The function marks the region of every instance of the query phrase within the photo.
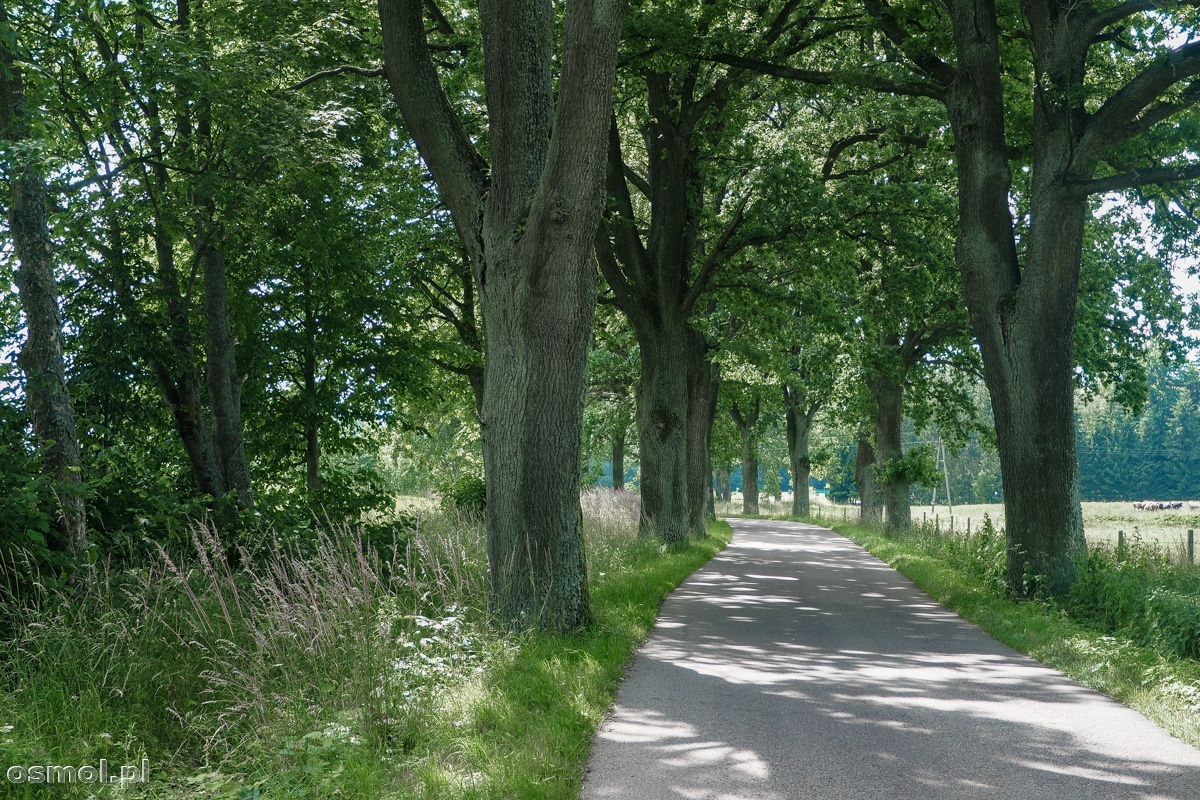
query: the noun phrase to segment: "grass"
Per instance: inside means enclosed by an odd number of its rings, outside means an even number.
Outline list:
[[[1200,549],[1200,512],[1190,511],[1186,506],[1181,510],[1136,511],[1131,502],[1088,502],[1082,503],[1086,538],[1089,542],[1115,544],[1120,530],[1127,538],[1137,537],[1147,542],[1155,542],[1170,550],[1176,560],[1186,560],[1186,542],[1188,530],[1194,530],[1194,546]],[[943,502],[932,508],[926,505],[913,505],[912,510],[914,522],[935,525],[943,530],[963,531],[976,528],[988,517],[998,528],[1004,526],[1004,507],[1002,503],[954,505],[953,511]],[[857,506],[831,503],[814,498],[811,502],[814,518],[823,522],[852,521],[858,514]],[[764,494],[760,499],[760,512],[765,515],[780,516],[790,514],[791,502],[779,502]],[[718,516],[732,515],[741,516],[741,500],[717,504]],[[1200,564],[1200,552],[1196,552],[1196,560]]]
[[[934,599],[979,626],[999,640],[1136,709],[1180,739],[1200,748],[1200,661],[1179,656],[1168,639],[1161,636],[1134,613],[1122,623],[1106,625],[1067,601],[1063,606],[1043,601],[1015,602],[1007,597],[1003,589],[1004,535],[991,525],[975,528],[972,536],[939,534],[918,525],[912,532],[896,538],[853,524],[834,521],[832,527],[902,572]],[[1189,582],[1200,574],[1163,561],[1160,551],[1154,566],[1183,576],[1175,579],[1143,570],[1137,580],[1139,596],[1152,596],[1174,580]],[[1195,593],[1184,596],[1184,614],[1200,614]],[[1135,551],[1129,559],[1113,563],[1114,570],[1131,569],[1140,555]],[[1115,555],[1102,547],[1094,548],[1100,561]],[[1145,546],[1141,552],[1143,562],[1156,549]]]
[[[187,563],[164,554],[140,570],[102,573],[93,592],[81,601],[46,590],[1,609],[14,634],[0,646],[0,762],[4,765],[95,765],[106,758],[112,771],[150,759],[150,783],[125,787],[5,785],[13,797],[238,798],[572,798],[578,795],[591,738],[611,704],[627,660],[651,627],[661,601],[682,579],[729,542],[729,526],[716,523],[705,540],[671,550],[637,537],[637,506],[625,495],[599,491],[585,496],[585,529],[595,625],[574,635],[503,633],[488,625],[482,605],[485,571],[483,539],[479,524],[428,510],[418,515],[415,530],[398,530],[392,547],[375,551],[352,530],[330,531],[303,546],[277,542],[248,566],[232,567],[212,529],[197,527]]]

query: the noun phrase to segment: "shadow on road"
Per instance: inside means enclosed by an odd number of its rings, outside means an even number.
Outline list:
[[[583,797],[592,800],[621,797],[744,800],[752,798],[1133,798],[1187,800],[1200,799],[1200,751],[1181,743],[1134,712],[1005,647],[928,598],[893,569],[829,530],[792,523],[739,519],[733,544],[679,589],[664,606],[654,633],[640,652],[612,716],[597,738]]]

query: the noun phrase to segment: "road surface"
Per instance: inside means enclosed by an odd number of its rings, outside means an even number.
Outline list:
[[[732,545],[691,576],[664,604],[655,629],[634,660],[611,715],[595,739],[582,794],[583,800],[909,800],[1000,798],[1007,800],[1200,800],[1200,751],[1175,739],[1136,712],[1003,645],[925,596],[897,571],[830,530],[798,523],[734,519]]]

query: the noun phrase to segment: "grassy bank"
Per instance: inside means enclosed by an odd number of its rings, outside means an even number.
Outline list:
[[[1200,748],[1200,661],[1184,656],[1198,639],[1181,639],[1190,625],[1200,635],[1200,606],[1196,589],[1200,584],[1200,573],[1180,567],[1155,548],[1134,546],[1119,554],[1111,549],[1095,546],[1072,595],[1059,605],[1040,601],[1016,603],[1004,591],[1004,546],[1002,533],[989,526],[953,536],[918,526],[903,537],[889,537],[854,524],[834,522],[832,527],[905,574],[933,598],[978,625],[999,640],[1140,711],[1180,739]]]
[[[6,797],[247,798],[573,798],[578,794],[591,736],[611,704],[625,664],[652,624],[662,599],[687,575],[729,542],[728,526],[716,524],[706,540],[670,550],[636,537],[636,510],[620,495],[596,492],[585,499],[585,524],[595,625],[576,635],[503,634],[487,624],[483,607],[485,566],[482,531],[477,523],[432,512],[397,534],[393,546],[374,549],[349,530],[326,534],[303,546],[276,542],[264,557],[231,567],[213,531],[197,527],[192,555],[184,562],[166,555],[140,569],[102,574],[93,592],[80,600],[45,592],[2,609],[11,631],[0,652],[0,766],[94,766],[106,758],[111,775],[148,758],[150,783],[119,786],[4,784]]]

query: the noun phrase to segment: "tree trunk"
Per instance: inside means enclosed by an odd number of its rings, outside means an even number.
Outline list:
[[[1069,191],[1070,183],[1091,177],[1093,167],[1073,163],[1077,137],[1086,127],[1086,112],[1059,86],[1083,66],[1070,58],[1073,20],[1064,12],[1053,18],[1053,28],[1035,31],[1042,45],[1034,49],[1039,75],[1050,75],[1035,88],[1032,179],[1030,187],[1030,229],[1023,235],[1024,265],[1018,254],[1010,204],[1011,176],[1004,130],[1005,111],[996,8],[986,2],[959,2],[953,6],[958,69],[946,98],[954,135],[959,187],[959,228],[955,252],[972,323],[981,351],[993,409],[1004,488],[1009,590],[1022,597],[1041,590],[1060,595],[1070,587],[1076,557],[1086,549],[1079,494],[1074,423],[1073,335],[1087,200],[1083,193]]]
[[[711,513],[713,492],[710,447],[711,434],[717,408],[718,380],[718,367],[708,361],[707,354],[708,347],[702,333],[689,326],[687,330],[688,355],[687,366],[688,399],[686,456],[688,480],[689,529],[691,537],[701,539],[707,535],[707,521],[715,517]]]
[[[304,388],[306,486],[310,494],[321,488],[320,458],[320,418],[317,394],[317,361],[316,354],[317,324],[312,302],[314,288],[310,279],[305,287],[304,302]]]
[[[613,477],[612,481],[613,489],[617,491],[624,491],[625,487],[624,477],[625,473],[624,457],[626,436],[624,429],[614,432],[612,447],[612,471]]]
[[[441,88],[426,38],[421,0],[379,0],[386,74],[408,129],[440,189],[475,270],[486,334],[485,374],[481,420],[487,492],[488,609],[504,624],[566,630],[588,625],[590,612],[579,494],[582,415],[596,288],[594,236],[599,217],[617,47],[625,3],[578,0],[566,2],[557,99],[553,74],[555,13],[549,0],[480,0],[484,75],[489,121],[490,166],[479,155]]]
[[[238,509],[247,509],[253,505],[247,456],[244,442],[241,415],[241,393],[243,378],[238,374],[234,349],[237,344],[231,331],[228,301],[229,297],[224,253],[219,244],[221,225],[213,220],[207,232],[198,237],[197,254],[203,276],[206,331],[207,385],[213,432],[212,440],[219,471],[227,490],[235,493]]]
[[[643,535],[655,535],[665,542],[679,542],[687,540],[689,521],[687,451],[688,388],[686,326],[679,324],[659,327],[658,335],[638,332],[641,356],[641,368],[636,400],[641,480],[641,531]]]
[[[746,413],[742,412],[737,402],[733,403],[731,411],[734,421],[741,434],[742,448],[743,514],[759,514],[759,506],[757,432],[756,428],[762,403],[756,399],[752,410]]]
[[[882,522],[882,510],[874,469],[876,462],[871,430],[866,425],[860,426],[855,471],[855,477],[860,499],[860,524],[867,527],[879,527]]]
[[[44,178],[32,155],[21,149],[33,136],[14,37],[5,37],[0,43],[0,135],[12,144],[6,169],[10,194],[8,221],[19,265],[15,276],[27,332],[17,363],[26,375],[26,400],[39,450],[42,471],[54,480],[58,503],[49,548],[80,553],[88,551],[81,462],[76,435],[75,415],[67,387],[62,336],[62,326],[47,215],[47,196]],[[12,34],[5,4],[0,0],[0,29]]]
[[[213,447],[211,429],[202,405],[201,382],[198,376],[195,344],[186,303],[179,286],[174,256],[174,242],[161,219],[156,218],[154,225],[157,288],[166,310],[167,319],[166,334],[171,350],[170,358],[151,358],[150,367],[164,399],[171,411],[177,432],[184,447],[197,489],[202,493],[217,498],[222,497],[228,489]]]
[[[815,418],[824,401],[810,401],[804,393],[799,392],[788,386],[783,386],[786,420],[786,433],[793,488],[792,517],[807,517],[811,513],[810,500],[811,463],[810,454],[810,435]]]
[[[730,475],[731,469],[727,466],[721,466],[716,471],[716,492],[719,500],[728,503],[731,499],[731,484]]]
[[[889,466],[903,457],[902,436],[902,413],[903,385],[888,377],[876,376],[867,380],[875,400],[876,418],[875,452],[876,464],[882,474],[887,475]],[[889,532],[907,530],[911,525],[910,484],[902,479],[892,480],[890,475],[880,486],[884,507],[884,529]]]

